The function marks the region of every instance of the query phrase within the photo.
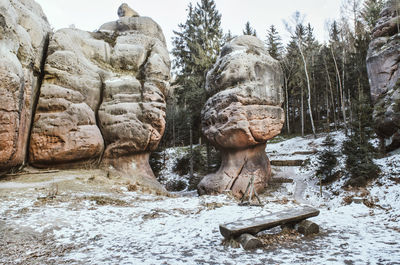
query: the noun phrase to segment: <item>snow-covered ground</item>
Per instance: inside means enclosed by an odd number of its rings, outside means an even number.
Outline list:
[[[321,198],[317,181],[313,176],[316,158],[312,151],[321,149],[322,137],[317,139],[296,137],[286,141],[267,145],[267,152],[272,159],[310,159],[307,167],[291,167],[280,172],[293,179],[294,183],[285,183],[261,195],[264,207],[242,207],[228,195],[198,197],[193,194],[182,193],[181,197],[167,197],[148,195],[128,191],[127,186],[119,185],[105,192],[60,190],[55,199],[43,199],[47,191],[36,188],[3,188],[0,181],[0,264],[169,264],[400,264],[400,155],[393,155],[376,161],[382,168],[382,176],[368,187],[357,191],[345,191],[341,189],[342,181],[324,188]],[[320,234],[312,237],[301,236],[291,241],[282,241],[255,251],[246,251],[240,248],[225,247],[222,243],[223,238],[218,229],[219,224],[266,214],[297,206],[301,203],[312,205],[321,211],[319,216],[312,218],[321,228]],[[341,132],[334,133],[339,148],[345,137]],[[81,177],[73,181],[86,183]],[[352,197],[360,198],[352,202]]]

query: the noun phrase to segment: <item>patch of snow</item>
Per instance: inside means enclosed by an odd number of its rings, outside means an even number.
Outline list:
[[[148,195],[123,190],[118,193],[90,193],[62,194],[57,197],[70,199],[38,204],[38,191],[34,189],[23,192],[16,190],[0,198],[0,220],[11,226],[29,227],[38,232],[49,231],[53,234],[57,246],[73,245],[78,247],[73,248],[64,256],[51,260],[52,263],[105,264],[398,264],[400,260],[400,202],[400,155],[395,155],[375,160],[382,170],[382,176],[366,188],[366,198],[356,192],[345,191],[341,188],[346,180],[341,180],[323,188],[323,192],[321,197],[318,182],[314,175],[317,165],[315,154],[298,155],[310,161],[308,166],[285,169],[280,173],[292,177],[294,183],[284,183],[274,191],[261,195],[261,200],[266,204],[262,207],[238,207],[238,202],[227,195],[198,197],[191,193],[184,193],[189,196],[176,198]],[[321,231],[319,235],[308,237],[303,237],[298,241],[255,251],[249,251],[222,246],[223,238],[219,231],[219,224],[260,216],[304,204],[313,205],[321,211],[320,215],[310,219],[320,225]],[[292,158],[291,154],[296,151],[322,150],[321,145],[325,137],[321,136],[316,139],[296,137],[286,141],[268,144],[267,148],[268,156]],[[176,149],[167,149],[167,161],[163,174],[168,173],[168,178],[179,178],[171,172],[174,161],[184,153]],[[129,206],[97,205],[89,196],[103,196],[124,201]],[[369,208],[364,203],[344,202],[346,197],[355,196],[374,202],[375,207]],[[342,132],[335,132],[334,137],[337,142],[336,149],[340,149],[345,137]],[[14,262],[4,257],[0,257],[0,263]]]

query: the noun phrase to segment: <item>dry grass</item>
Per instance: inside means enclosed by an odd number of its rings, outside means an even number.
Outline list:
[[[108,197],[104,196],[88,196],[83,198],[87,200],[93,201],[98,205],[102,206],[106,205],[121,206],[125,206],[123,207],[130,206],[128,205],[130,204],[125,201],[118,199]]]
[[[282,229],[280,232],[273,234],[263,234],[259,236],[259,238],[262,242],[265,248],[280,246],[285,243],[291,243],[299,241],[301,238],[301,236],[296,230],[292,229],[284,228],[286,229]]]

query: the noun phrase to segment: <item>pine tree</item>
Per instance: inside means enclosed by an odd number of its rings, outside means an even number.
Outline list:
[[[351,178],[347,181],[346,186],[359,187],[365,186],[369,180],[373,179],[379,176],[380,170],[378,166],[374,163],[373,159],[376,153],[375,149],[369,141],[372,134],[372,109],[366,97],[360,91],[358,102],[355,103],[355,112],[357,119],[353,122],[352,127],[353,132],[343,144],[343,154],[347,155],[345,160],[347,175]]]
[[[257,36],[256,30],[255,29],[251,27],[249,20],[247,23],[246,21],[245,28],[243,31],[243,35],[246,35]]]
[[[365,23],[366,23],[368,31],[371,32],[375,26],[376,23],[380,16],[380,12],[382,11],[384,5],[384,1],[380,0],[365,0],[364,4],[363,9],[361,12],[361,16]]]
[[[188,4],[188,14],[185,24],[179,24],[179,31],[174,31],[172,55],[174,56],[173,67],[177,75],[176,82],[179,88],[176,92],[177,99],[180,110],[184,113],[186,117],[183,122],[194,128],[193,134],[195,140],[200,138],[200,118],[201,106],[203,106],[207,98],[205,87],[206,74],[215,62],[220,51],[223,40],[223,33],[221,27],[221,16],[217,9],[214,0],[201,0],[194,8],[192,4]],[[181,133],[188,135],[189,130]]]
[[[321,182],[323,183],[327,183],[331,182],[337,178],[339,173],[334,170],[338,163],[337,156],[337,155],[333,148],[336,144],[334,140],[330,134],[328,134],[323,143],[323,146],[326,148],[318,155],[319,166],[316,172],[319,177],[320,175]]]
[[[271,25],[269,29],[267,31],[267,38],[266,43],[268,50],[269,54],[275,59],[280,59],[282,54],[282,48],[281,39],[278,32],[275,27],[274,25]]]

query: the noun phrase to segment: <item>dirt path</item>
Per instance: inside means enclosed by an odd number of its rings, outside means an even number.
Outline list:
[[[64,176],[64,177],[51,180],[47,181],[31,182],[0,182],[0,189],[17,189],[36,188],[45,187],[51,185],[61,182],[66,181],[74,180],[77,176]]]

